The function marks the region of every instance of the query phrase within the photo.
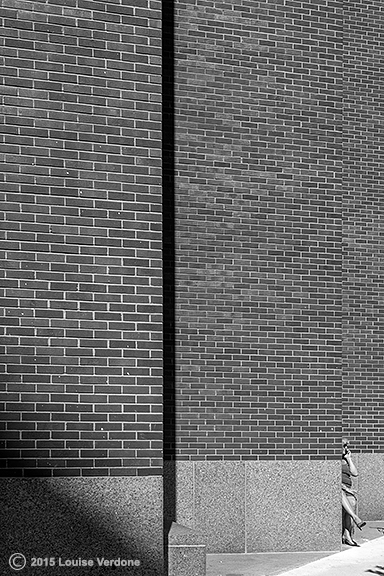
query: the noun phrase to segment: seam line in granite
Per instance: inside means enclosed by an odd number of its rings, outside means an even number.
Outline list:
[[[244,548],[246,554],[247,552],[247,466],[248,462],[246,461],[245,460],[244,475]]]
[[[246,554],[250,557],[252,556],[265,555],[284,555],[314,554],[324,554],[322,553],[336,554],[340,552],[337,550],[308,550],[306,551],[281,551],[275,552],[271,551],[265,552],[251,552]],[[211,552],[206,555],[209,556],[242,556],[242,553],[211,553]],[[348,552],[348,550],[345,551]]]
[[[196,491],[195,486],[195,463],[196,462],[192,461],[192,513],[193,517],[192,524],[195,529],[196,525],[195,508],[195,495]]]
[[[183,548],[196,548],[201,547],[205,548],[206,545],[205,544],[195,545],[177,544],[170,544],[169,547],[174,548],[178,547]]]

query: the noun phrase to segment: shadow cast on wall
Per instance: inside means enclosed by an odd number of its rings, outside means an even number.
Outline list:
[[[164,479],[164,535],[165,553],[167,556],[167,543],[170,526],[176,519],[175,443],[176,439],[175,406],[175,197],[175,172],[174,97],[174,4],[173,0],[166,0],[163,4],[163,150],[163,239],[164,310],[164,458],[169,463],[166,467],[167,473]]]

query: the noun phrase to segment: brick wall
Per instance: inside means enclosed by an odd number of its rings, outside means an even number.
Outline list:
[[[176,322],[176,446],[167,447],[180,459],[281,459],[339,458],[341,423],[341,153],[342,89],[341,82],[342,2],[329,0],[309,1],[200,0],[192,2],[175,1],[175,44]]]
[[[384,19],[382,3],[378,0],[368,3],[353,1],[345,4],[344,17],[344,119],[343,126],[344,148],[343,179],[345,188],[344,201],[344,282],[343,286],[344,340],[343,424],[344,433],[350,436],[354,447],[362,451],[384,451],[384,436],[382,395],[384,371],[383,354],[384,340],[383,311],[383,280],[384,266],[383,219],[384,214],[383,171],[384,156],[382,147],[384,110],[382,88],[382,78],[384,50],[383,33]]]
[[[1,225],[2,303],[1,338],[3,365],[1,376],[1,404],[2,474],[8,476],[115,475],[160,474],[162,433],[161,196],[160,132],[161,93],[160,2],[156,0],[110,0],[106,2],[83,0],[55,0],[33,1],[3,0],[1,4],[1,181],[2,220]]]

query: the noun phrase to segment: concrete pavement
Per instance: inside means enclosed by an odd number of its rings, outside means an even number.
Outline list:
[[[300,567],[332,553],[328,552],[288,553],[263,553],[241,554],[231,554],[221,555],[211,554],[207,555],[207,567],[206,576],[274,576],[279,575],[288,568]]]
[[[362,547],[356,548],[343,545],[341,552],[326,551],[322,552],[295,552],[273,553],[239,554],[207,554],[207,576],[359,576],[368,576],[372,574],[379,576],[384,576],[384,521],[369,521],[362,531],[354,536]]]
[[[384,576],[384,537],[366,542],[359,548],[351,548],[305,565],[299,568],[280,573],[280,576],[366,576],[373,574]]]

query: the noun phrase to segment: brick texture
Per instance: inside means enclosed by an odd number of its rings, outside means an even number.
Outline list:
[[[1,340],[3,364],[1,375],[1,470],[3,475],[144,475],[161,473],[162,441],[162,275],[161,248],[161,3],[156,0],[111,0],[104,2],[84,0],[1,0],[1,136],[1,304]]]
[[[175,67],[176,299],[176,445],[167,445],[167,453],[182,459],[316,459],[339,458],[341,425],[341,238],[342,32],[342,2],[328,0],[306,1],[202,0],[190,2],[175,1]]]
[[[383,350],[384,346],[383,299],[384,249],[383,234],[384,201],[383,190],[384,180],[383,173],[384,155],[382,143],[383,137],[384,101],[382,83],[384,49],[383,34],[384,19],[382,2],[375,0],[367,4],[361,1],[352,1],[345,4],[344,17],[344,120],[343,125],[344,147],[344,250],[344,280],[343,287],[344,333],[343,431],[350,436],[354,447],[361,451],[384,451],[383,403],[382,399],[384,375]]]

